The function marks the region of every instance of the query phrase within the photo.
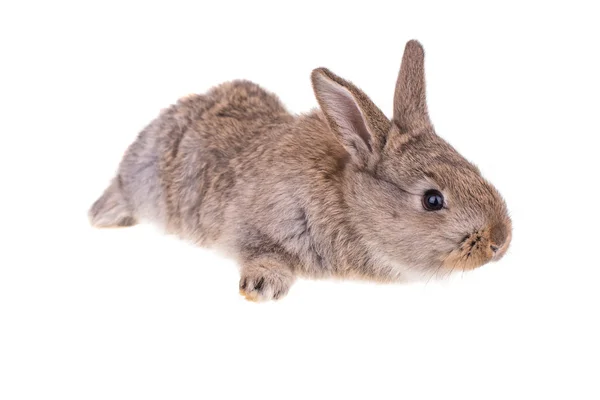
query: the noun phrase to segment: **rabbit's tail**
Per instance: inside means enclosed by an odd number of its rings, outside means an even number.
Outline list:
[[[93,204],[88,213],[90,222],[93,226],[98,228],[119,227],[134,226],[137,222],[133,214],[133,210],[123,193],[120,182],[120,178],[117,176],[99,199]]]

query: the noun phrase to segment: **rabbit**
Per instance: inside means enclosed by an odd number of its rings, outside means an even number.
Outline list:
[[[504,199],[472,163],[463,158],[450,144],[436,134],[427,110],[423,46],[413,39],[406,43],[394,94],[393,115],[391,120],[355,85],[324,68],[313,69],[310,79],[319,107],[300,115],[292,115],[275,95],[247,80],[233,80],[211,88],[206,94],[191,95],[166,108],[138,136],[125,153],[113,181],[89,210],[90,223],[96,227],[124,227],[148,220],[167,232],[200,246],[216,249],[236,260],[240,267],[239,292],[250,301],[278,300],[285,296],[297,277],[371,280],[377,282],[415,282],[442,273],[471,270],[502,258],[511,243],[512,225]]]

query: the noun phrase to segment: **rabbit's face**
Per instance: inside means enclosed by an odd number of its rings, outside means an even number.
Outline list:
[[[431,130],[427,130],[417,135],[399,135],[398,128],[393,127],[387,144],[373,173],[358,172],[351,178],[353,189],[349,195],[348,203],[352,206],[357,229],[368,244],[375,256],[389,263],[411,269],[425,276],[473,269],[502,257],[511,242],[511,223],[504,201],[495,188],[482,177],[477,168],[462,157],[448,144]]]
[[[425,276],[445,271],[474,269],[490,261],[500,259],[508,248],[511,238],[511,223],[504,201],[494,187],[483,178],[476,167],[462,157],[446,142],[435,134],[428,112],[426,98],[423,48],[417,41],[409,41],[406,45],[394,95],[394,110],[391,122],[359,88],[323,68],[314,70],[312,76],[315,93],[332,132],[348,152],[351,165],[346,171],[345,199],[349,208],[349,218],[369,249],[375,263],[394,266],[392,273],[410,275],[411,270]]]

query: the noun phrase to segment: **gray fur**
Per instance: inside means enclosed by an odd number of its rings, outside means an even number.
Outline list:
[[[250,300],[278,299],[287,293],[296,276],[362,278],[385,282],[427,277],[445,271],[472,269],[503,256],[511,238],[511,225],[503,199],[472,165],[435,133],[427,115],[422,46],[411,40],[406,47],[395,95],[394,118],[390,122],[360,89],[322,67],[313,71],[312,83],[321,108],[299,116],[288,113],[276,96],[245,80],[223,83],[207,93],[183,98],[160,114],[128,149],[110,186],[89,211],[92,224],[99,227],[132,225],[137,221],[152,221],[169,232],[202,246],[215,247],[236,258],[241,266],[240,291]],[[427,189],[439,189],[447,199],[448,207],[437,212],[423,210],[420,199]]]

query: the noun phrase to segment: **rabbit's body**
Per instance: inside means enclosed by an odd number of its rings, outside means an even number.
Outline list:
[[[393,281],[411,277],[413,270],[425,272],[445,267],[473,268],[503,254],[510,239],[510,225],[501,197],[480,176],[477,170],[434,133],[427,120],[408,109],[396,107],[394,120],[389,121],[360,90],[322,68],[313,72],[313,85],[323,109],[296,116],[289,113],[276,96],[247,81],[234,81],[217,86],[205,94],[188,96],[167,109],[143,130],[125,154],[115,178],[103,195],[91,208],[90,217],[95,226],[127,226],[143,220],[152,221],[166,230],[199,245],[217,248],[235,257],[243,267],[240,288],[250,299],[278,298],[285,294],[296,276],[356,276],[381,281]],[[442,188],[449,176],[473,183],[454,194],[456,207],[463,196],[477,203],[477,213],[471,211],[451,222],[443,211],[436,213],[422,212],[421,193],[430,186]],[[441,171],[451,165],[453,169],[438,177],[434,171],[424,174],[422,165],[412,166],[416,162],[436,165]],[[444,225],[449,223],[456,232],[431,236],[430,230]],[[421,107],[418,97],[409,100]]]
[[[145,128],[127,152],[118,172],[123,185],[122,190],[130,200],[134,216],[139,219],[147,219],[162,225],[169,231],[203,245],[213,244],[225,227],[225,212],[231,200],[237,198],[229,194],[237,191],[238,171],[245,172],[241,164],[247,165],[258,151],[264,151],[260,145],[272,143],[268,138],[274,135],[276,130],[293,120],[274,97],[250,82],[239,81],[220,85],[205,95],[192,95],[184,98],[162,112],[158,118]]]
[[[116,191],[128,213],[106,221],[106,225],[128,225],[140,220],[150,221],[181,237],[202,246],[214,247],[239,257],[246,251],[267,246],[279,246],[294,259],[297,272],[312,276],[333,275],[366,275],[373,265],[364,246],[346,223],[339,174],[348,155],[334,136],[322,134],[328,130],[326,120],[318,109],[306,115],[293,116],[281,105],[277,97],[249,81],[235,81],[218,86],[204,95],[188,96],[162,112],[160,116],[143,130],[127,151],[120,166],[116,181],[109,189],[110,196]],[[388,268],[389,277],[381,276],[382,264],[373,278],[382,279],[400,278]],[[103,203],[101,198],[95,208]]]

